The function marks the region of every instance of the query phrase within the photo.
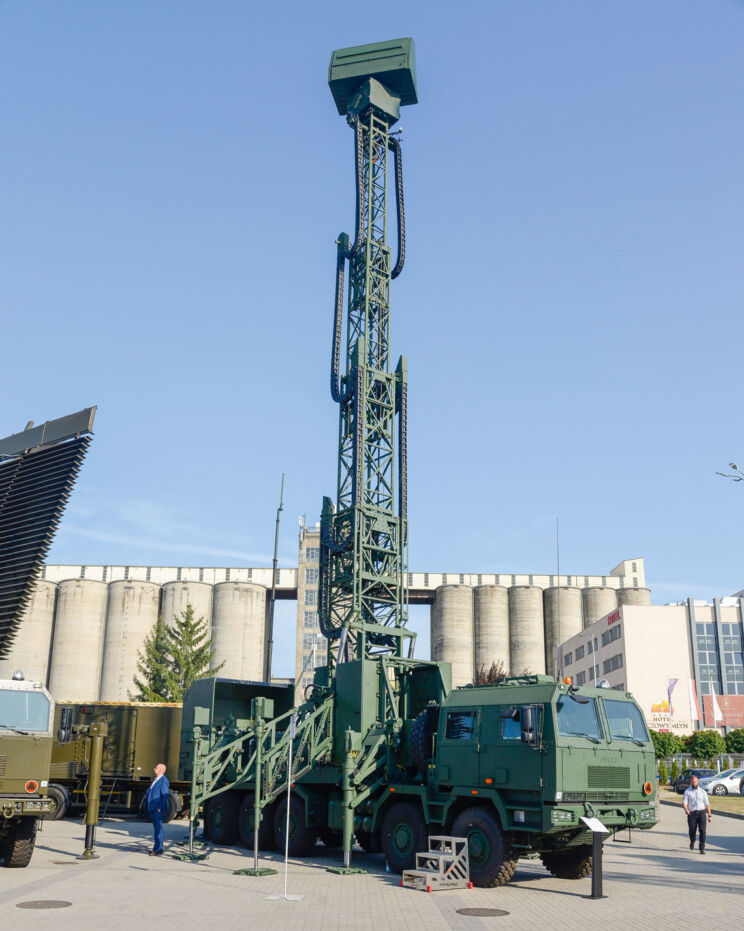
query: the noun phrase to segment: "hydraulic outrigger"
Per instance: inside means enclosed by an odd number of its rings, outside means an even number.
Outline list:
[[[256,872],[263,811],[295,784],[323,806],[329,830],[341,830],[345,873],[351,870],[351,849],[355,833],[372,850],[370,819],[364,815],[384,790],[390,772],[394,771],[404,723],[419,714],[428,701],[440,701],[449,689],[449,674],[436,664],[412,660],[415,634],[407,628],[406,358],[401,357],[394,372],[390,370],[390,282],[402,272],[405,258],[405,226],[400,139],[390,131],[399,118],[400,106],[417,103],[413,40],[405,39],[334,51],[329,68],[329,83],[338,111],[353,129],[356,202],[354,242],[344,232],[338,237],[330,393],[339,407],[339,453],[336,503],[325,497],[322,508],[318,613],[320,627],[327,640],[327,664],[316,669],[314,682],[301,707],[274,718],[274,701],[255,694],[247,727],[216,726],[206,709],[194,709],[191,809],[191,835],[201,805],[232,789],[251,790]],[[397,253],[394,264],[387,237],[388,166],[393,163],[397,213]],[[350,279],[346,321],[345,372],[340,374],[346,264]]]

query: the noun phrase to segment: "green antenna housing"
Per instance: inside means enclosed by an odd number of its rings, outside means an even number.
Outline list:
[[[418,103],[415,55],[415,46],[412,38],[402,38],[337,50],[332,53],[329,68],[328,81],[339,115],[347,115],[353,98],[362,85],[370,78],[378,82],[392,95],[398,98],[401,106]]]

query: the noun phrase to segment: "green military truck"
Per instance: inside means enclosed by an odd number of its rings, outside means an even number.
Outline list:
[[[296,712],[294,736],[290,733],[291,696],[254,682],[221,686],[218,680],[201,680],[185,695],[180,775],[191,780],[191,818],[203,807],[205,834],[213,843],[253,845],[255,810],[260,809],[258,844],[265,849],[283,849],[288,785],[291,781],[289,851],[294,857],[310,854],[318,839],[349,852],[351,833],[366,851],[383,851],[392,870],[399,872],[414,867],[415,854],[426,850],[428,834],[468,837],[471,878],[478,886],[497,886],[510,880],[520,857],[539,857],[555,876],[577,879],[591,872],[591,834],[581,817],[598,817],[612,834],[625,827],[650,828],[656,823],[654,753],[642,712],[630,694],[602,688],[577,688],[542,675],[508,678],[498,685],[450,689],[448,664],[379,659],[342,663],[329,683],[326,667],[316,670],[316,684],[309,702]],[[292,768],[287,764],[290,740],[293,748]]]
[[[15,868],[27,866],[32,857],[38,826],[38,819],[51,813],[54,808],[53,800],[47,796],[50,759],[53,739],[52,734],[54,703],[49,693],[41,684],[15,678],[11,680],[0,680],[0,855],[6,867]]]
[[[161,762],[166,764],[171,790],[166,822],[181,814],[190,787],[188,783],[179,783],[177,777],[182,707],[180,703],[74,702],[57,702],[55,720],[57,733],[62,714],[70,708],[70,719],[73,726],[88,725],[100,721],[107,723],[107,735],[104,739],[101,772],[101,806],[103,812],[142,813],[142,804],[156,764]],[[84,746],[70,759],[63,742],[58,740],[52,750],[49,793],[54,802],[53,820],[64,817],[68,812],[85,808],[87,799],[88,761]]]

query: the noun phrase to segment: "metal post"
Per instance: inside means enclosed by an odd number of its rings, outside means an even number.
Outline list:
[[[592,831],[592,871],[591,894],[588,898],[595,899],[602,899],[607,897],[603,893],[603,867],[602,863],[603,847],[603,836],[601,832]]]
[[[278,542],[279,536],[280,516],[283,509],[283,493],[285,477],[284,472],[282,474],[280,497],[280,501],[276,516],[274,550],[272,566],[272,581],[271,598],[269,608],[269,615],[267,627],[267,641],[265,663],[264,678],[266,682],[271,682],[271,673],[273,646],[273,635],[275,600],[276,600],[276,581],[278,554]]]
[[[294,711],[290,719],[289,734],[289,748],[287,778],[287,815],[285,831],[285,864],[284,887],[284,898],[287,899],[288,856],[290,825],[290,800],[291,794],[293,742],[295,734],[295,723],[296,717]]]
[[[193,857],[194,826],[194,821],[189,817],[189,855]]]
[[[101,773],[103,744],[104,738],[107,734],[107,726],[105,722],[98,722],[90,725],[88,734],[90,742],[90,752],[88,786],[88,795],[85,820],[86,825],[84,850],[78,859],[89,860],[99,858],[95,851],[95,830],[99,814]]]
[[[256,723],[256,752],[255,769],[254,792],[254,869],[257,873],[259,869],[259,826],[261,814],[261,808],[260,804],[261,798],[262,743],[264,727],[262,714],[259,714]]]
[[[351,865],[351,850],[353,834],[352,780],[353,776],[353,758],[351,754],[351,732],[347,729],[345,752],[343,764],[343,863],[345,869],[349,869]]]

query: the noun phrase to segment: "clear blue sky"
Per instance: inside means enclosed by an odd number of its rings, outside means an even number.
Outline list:
[[[281,563],[295,561],[298,513],[317,517],[322,495],[334,492],[337,418],[328,390],[335,236],[353,223],[351,133],[335,111],[325,80],[329,53],[336,47],[406,35],[416,38],[421,103],[403,111],[409,260],[393,291],[393,351],[410,357],[410,566],[415,570],[551,572],[555,565],[554,520],[561,516],[561,571],[606,573],[623,557],[644,556],[655,601],[727,594],[744,586],[740,565],[744,489],[714,476],[744,452],[741,436],[744,166],[744,3],[722,0],[423,3],[334,4],[221,2],[5,2],[0,4],[1,120],[0,289],[3,329],[0,435],[93,403],[99,405],[94,444],[50,554],[53,562],[219,565],[268,564],[280,473],[288,473]],[[290,605],[284,605],[277,672],[288,671],[293,647]]]

